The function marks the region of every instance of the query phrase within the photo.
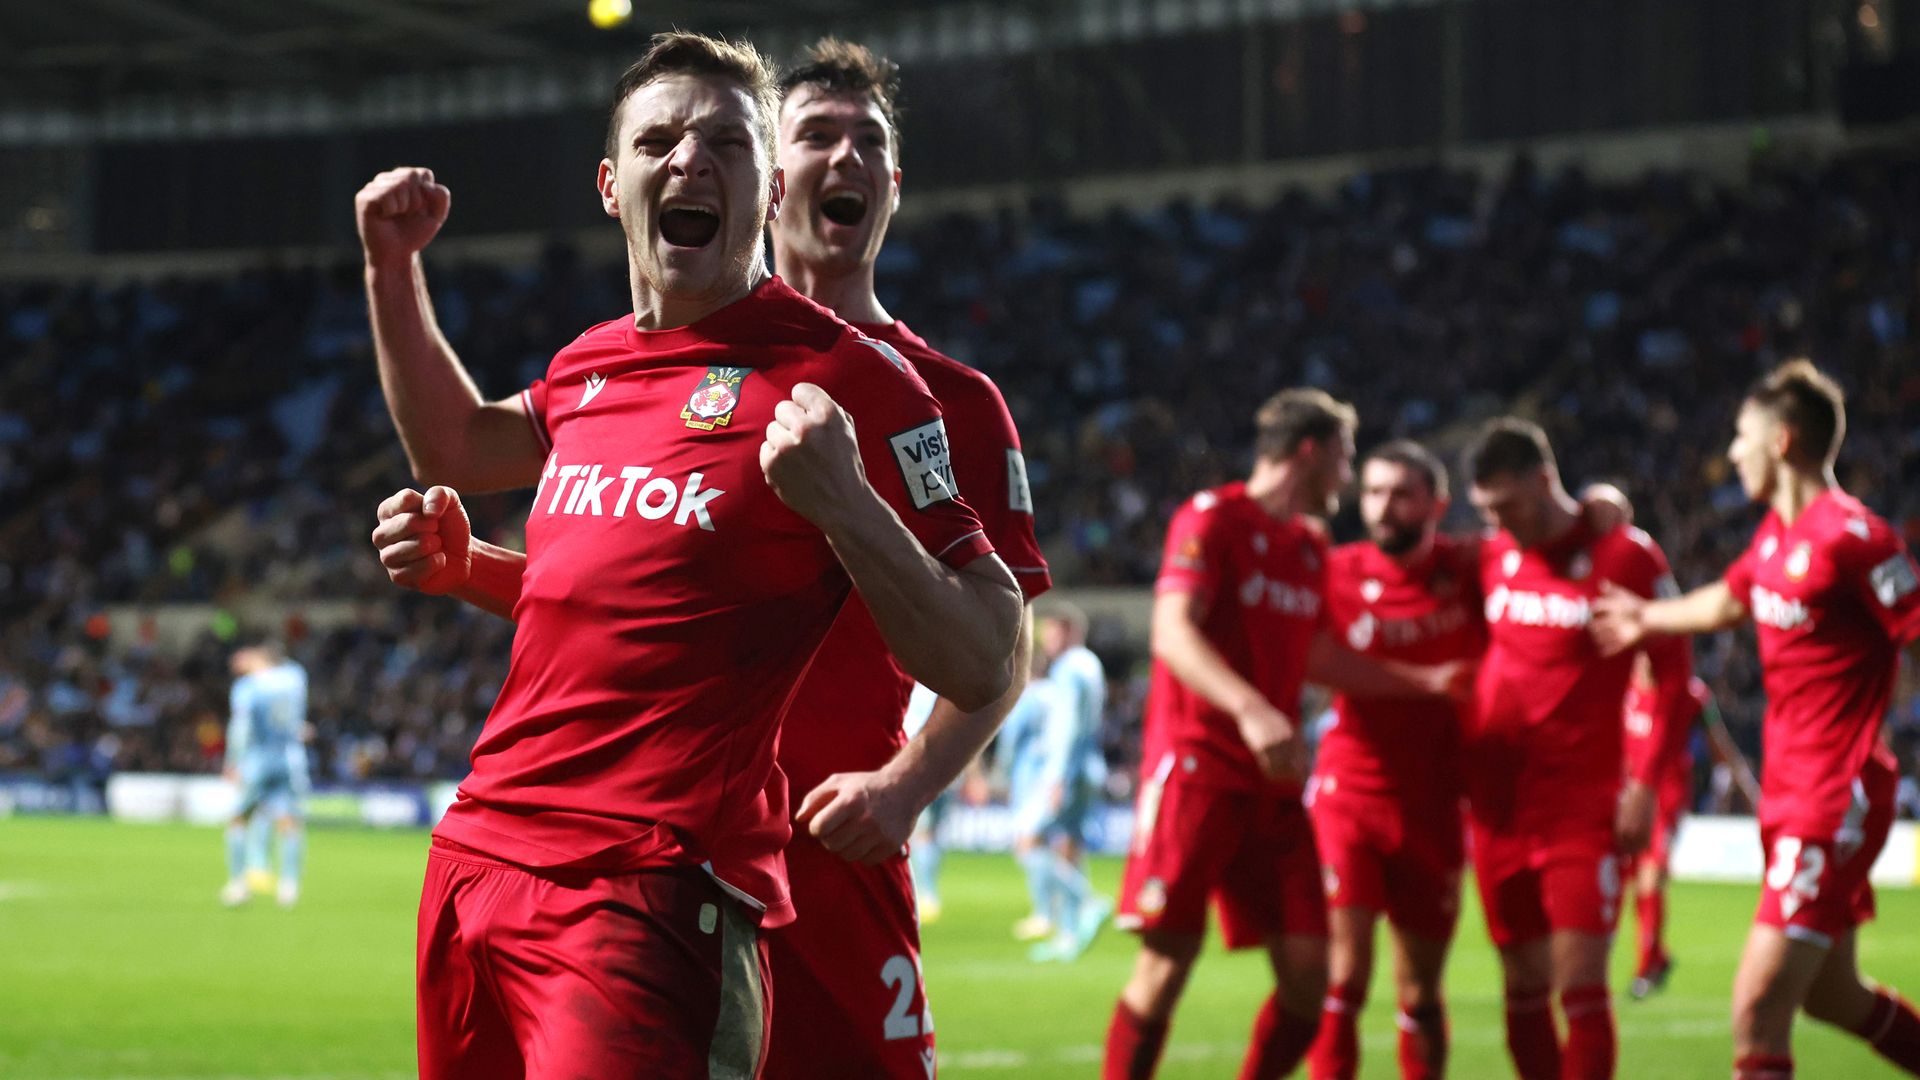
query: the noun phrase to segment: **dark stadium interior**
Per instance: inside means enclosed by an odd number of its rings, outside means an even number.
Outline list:
[[[2,8],[0,352],[0,767],[97,782],[111,769],[216,769],[227,645],[218,634],[184,642],[149,618],[132,638],[110,632],[103,610],[211,603],[241,615],[325,599],[332,613],[292,633],[315,669],[321,772],[332,779],[455,777],[505,666],[507,627],[448,605],[393,595],[367,550],[365,520],[378,497],[408,479],[376,386],[349,206],[364,177],[399,160],[431,163],[457,192],[448,237],[542,236],[505,259],[470,248],[428,254],[447,334],[491,394],[522,387],[577,330],[623,309],[623,279],[585,184],[605,112],[597,91],[656,24],[753,34],[788,52],[820,29],[870,28],[911,59],[903,117],[908,189],[948,200],[899,224],[879,264],[882,298],[929,339],[998,380],[1026,437],[1042,537],[1065,586],[1148,584],[1167,514],[1185,494],[1245,468],[1252,401],[1282,384],[1317,384],[1359,403],[1365,444],[1403,434],[1455,451],[1471,422],[1515,406],[1544,420],[1572,479],[1622,482],[1690,585],[1723,566],[1753,522],[1720,458],[1738,390],[1779,358],[1811,354],[1842,376],[1853,402],[1841,480],[1920,541],[1920,371],[1914,341],[1920,157],[1895,126],[1831,152],[1776,145],[1766,117],[1850,114],[1865,87],[1894,85],[1920,39],[1911,5],[1885,4],[1885,21],[1811,0],[1337,5],[1233,24],[1222,5],[806,2],[661,4],[613,32],[593,29],[573,2],[80,0]],[[1601,175],[1507,150],[1451,165],[1439,149],[1728,121],[1756,124],[1739,170],[1659,164]],[[1760,708],[1752,649],[1726,635],[1700,644],[1699,659],[1751,751]],[[1304,158],[1339,164],[1336,180],[1253,196],[1180,181]],[[1160,205],[1074,198],[1074,183],[1159,176]],[[1139,686],[1114,695],[1109,753],[1126,764],[1138,721]],[[1107,625],[1095,640],[1137,685],[1141,644]],[[483,532],[512,538],[519,502],[493,496],[477,506]],[[1894,723],[1904,758],[1920,743],[1920,715]],[[186,258],[125,274],[116,254]],[[1899,112],[1899,94],[1877,94],[1876,119]]]
[[[1243,471],[1251,438],[1247,403],[1277,385],[1318,384],[1360,405],[1363,446],[1404,434],[1454,450],[1469,423],[1522,401],[1544,419],[1571,481],[1619,480],[1689,586],[1709,579],[1738,549],[1753,520],[1720,456],[1740,389],[1783,356],[1816,354],[1843,376],[1853,403],[1842,481],[1920,540],[1920,493],[1913,489],[1920,382],[1909,306],[1920,226],[1920,160],[1875,153],[1816,167],[1763,168],[1738,191],[1680,171],[1613,184],[1517,162],[1488,178],[1424,169],[1354,175],[1329,199],[1294,193],[1266,206],[1184,203],[1081,220],[1042,200],[1022,213],[949,216],[899,230],[882,257],[882,297],[924,334],[1001,384],[1027,444],[1040,532],[1062,585],[1143,585],[1153,580],[1163,521],[1185,494]],[[375,379],[356,265],[318,269],[271,269],[125,285],[9,283],[0,436],[4,483],[0,767],[96,777],[113,768],[216,769],[225,689],[224,646],[110,648],[96,614],[107,604],[314,598],[361,601],[360,617],[299,641],[314,670],[321,773],[333,779],[456,777],[506,664],[507,626],[424,598],[395,599],[365,545],[370,506],[408,478]],[[555,245],[535,264],[433,263],[436,302],[449,337],[490,394],[505,396],[540,374],[551,351],[623,304],[621,270]],[[1761,701],[1750,649],[1728,638],[1697,649],[1741,739],[1754,749]],[[1117,693],[1107,741],[1117,761],[1129,759],[1138,693]],[[520,503],[504,495],[479,502],[482,533],[511,538]],[[1894,729],[1906,756],[1920,743],[1920,717],[1904,716]],[[1103,644],[1123,672],[1138,650],[1110,636]]]

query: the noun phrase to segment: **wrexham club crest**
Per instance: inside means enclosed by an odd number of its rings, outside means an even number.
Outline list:
[[[706,375],[695,389],[680,414],[688,428],[709,431],[729,425],[734,411],[739,404],[740,384],[751,369],[744,367],[712,366],[708,368]]]

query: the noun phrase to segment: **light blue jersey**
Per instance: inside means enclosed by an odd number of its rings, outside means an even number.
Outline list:
[[[303,666],[287,659],[276,666],[236,678],[231,693],[226,762],[240,774],[240,812],[249,813],[263,807],[278,816],[302,816],[309,785],[307,752],[302,739],[307,720],[308,678]]]
[[[1009,805],[1018,810],[1037,796],[1044,759],[1040,746],[1047,719],[1054,706],[1053,687],[1047,679],[1031,679],[1003,721],[998,737],[996,756],[1007,775]]]
[[[1097,656],[1084,646],[1074,646],[1057,657],[1048,668],[1046,706],[1027,756],[1032,756],[1031,786],[1026,798],[1014,801],[1016,831],[1034,836],[1057,831],[1080,841],[1093,797],[1105,780],[1105,764],[1099,748],[1099,735],[1106,694],[1105,672]],[[1060,792],[1058,805],[1053,802],[1054,791]]]

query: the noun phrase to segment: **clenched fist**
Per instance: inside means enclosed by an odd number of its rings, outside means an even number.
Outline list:
[[[377,511],[378,523],[371,536],[381,562],[395,584],[430,594],[445,594],[467,583],[472,573],[472,546],[470,521],[455,490],[437,485],[424,494],[411,489],[401,490],[382,502]]]
[[[857,444],[853,420],[821,387],[805,382],[794,385],[791,397],[777,404],[760,450],[760,465],[771,488],[785,504],[814,524],[824,528],[837,510],[846,506],[867,483]]]
[[[416,167],[402,167],[379,173],[355,195],[356,225],[369,263],[389,263],[407,260],[430,243],[448,218],[451,196],[449,188],[436,182],[432,170]]]

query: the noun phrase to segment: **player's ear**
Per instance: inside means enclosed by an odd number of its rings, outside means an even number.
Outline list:
[[[602,158],[597,170],[596,185],[604,211],[608,217],[619,219],[620,215],[619,199],[614,166],[611,160]]]
[[[769,198],[766,219],[767,224],[773,223],[777,218],[784,200],[785,186],[784,168],[776,165],[772,171],[769,181]]]
[[[893,171],[891,183],[891,212],[897,212],[900,202],[901,193],[902,171],[897,168]]]

